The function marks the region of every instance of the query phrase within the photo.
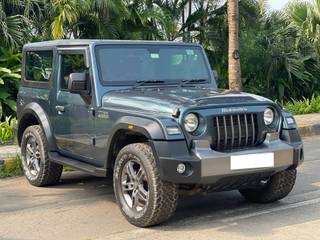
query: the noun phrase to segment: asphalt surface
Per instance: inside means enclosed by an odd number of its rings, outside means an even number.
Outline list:
[[[243,199],[237,191],[219,193],[215,193],[205,196],[182,197],[179,201],[179,206],[175,215],[171,220],[160,226],[147,229],[139,229],[129,224],[122,216],[115,202],[113,194],[112,181],[104,179],[94,178],[78,172],[64,173],[61,184],[53,187],[43,188],[31,187],[23,177],[4,180],[0,180],[0,239],[13,240],[20,240],[43,239],[47,240],[74,239],[80,240],[95,239],[173,239],[177,240],[208,239],[297,239],[320,239],[320,136],[305,139],[305,163],[300,167],[296,185],[292,193],[286,198],[280,202],[266,205],[252,204]]]

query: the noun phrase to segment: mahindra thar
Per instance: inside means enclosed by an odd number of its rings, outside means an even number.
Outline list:
[[[271,101],[263,97],[243,92],[232,92],[217,88],[216,75],[211,69],[204,50],[200,45],[187,43],[144,41],[70,40],[62,40],[27,44],[23,49],[22,81],[17,100],[17,113],[18,117],[17,140],[21,148],[22,164],[26,178],[34,187],[58,184],[64,165],[101,177],[112,176],[116,200],[122,213],[130,223],[142,227],[158,224],[170,218],[176,209],[179,193],[189,193],[237,190],[249,201],[260,203],[270,203],[281,199],[289,194],[295,184],[296,168],[303,162],[303,147],[293,116]]]

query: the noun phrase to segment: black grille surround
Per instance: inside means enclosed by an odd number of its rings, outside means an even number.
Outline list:
[[[211,149],[218,151],[228,151],[242,149],[259,145],[263,142],[265,138],[263,122],[263,114],[259,113],[239,113],[241,114],[223,115],[212,116],[212,122],[213,126],[212,133],[212,138]]]

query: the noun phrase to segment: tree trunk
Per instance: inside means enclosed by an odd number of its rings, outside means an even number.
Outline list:
[[[241,80],[240,53],[239,52],[239,36],[238,38],[239,32],[239,4],[238,0],[228,0],[228,19],[229,37],[228,60],[228,65],[229,85],[229,89],[233,91],[241,91],[242,87]]]
[[[185,5],[182,10],[182,27],[185,23]],[[186,35],[185,37],[186,31],[185,33],[185,28],[183,28],[183,34],[182,39],[183,37],[183,42],[187,41],[186,40]]]
[[[192,12],[192,0],[189,0],[188,16],[189,18],[191,16]],[[191,35],[191,30],[189,25],[188,30],[188,42],[192,42]]]

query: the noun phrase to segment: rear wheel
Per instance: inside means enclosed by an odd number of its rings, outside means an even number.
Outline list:
[[[116,199],[122,213],[131,224],[141,227],[145,227],[158,224],[165,221],[171,217],[176,209],[178,196],[176,185],[165,181],[161,180],[151,147],[147,144],[141,143],[136,143],[125,146],[118,155],[115,163],[114,172],[114,187]]]
[[[25,176],[30,183],[35,186],[43,186],[52,185],[58,183],[60,179],[63,167],[61,165],[54,163],[49,160],[48,155],[47,141],[44,133],[42,129],[39,125],[34,125],[29,127],[24,131],[21,144],[21,150],[22,164]]]
[[[245,189],[239,190],[242,195],[248,200],[252,202],[261,203],[269,203],[277,201],[287,196],[292,190],[294,186],[297,172],[295,168],[290,170],[287,170],[279,172],[274,175],[265,183],[264,187],[257,189]]]

